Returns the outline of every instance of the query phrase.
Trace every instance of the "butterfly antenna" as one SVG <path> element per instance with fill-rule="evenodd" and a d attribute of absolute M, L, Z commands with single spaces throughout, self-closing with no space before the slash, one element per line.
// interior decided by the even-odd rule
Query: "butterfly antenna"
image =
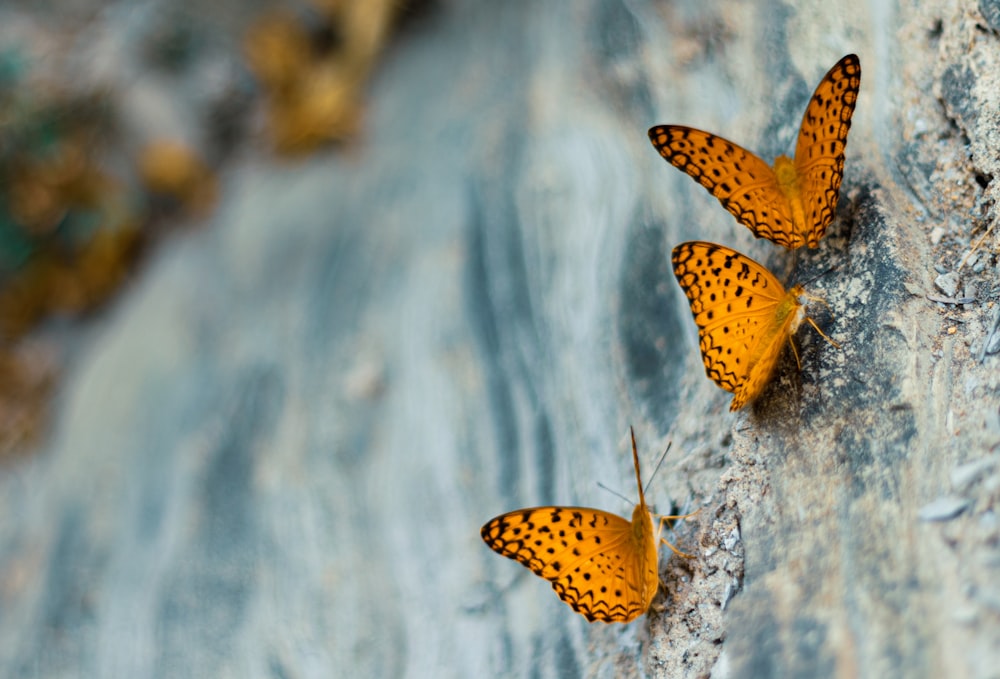
<path fill-rule="evenodd" d="M 649 486 L 663 462 L 672 445 L 672 440 L 667 445 L 667 446 L 663 453 L 659 459 L 650 477 L 647 481 L 646 485 L 645 490 L 648 491 Z"/>
<path fill-rule="evenodd" d="M 810 285 L 820 278 L 834 271 L 838 268 L 837 263 L 828 269 L 813 277 L 809 279 L 801 284 L 804 288 Z"/>
<path fill-rule="evenodd" d="M 631 503 L 634 501 L 615 490 L 605 485 L 601 482 L 597 482 L 598 487 L 610 493 L 623 500 L 627 503 Z"/>
<path fill-rule="evenodd" d="M 634 428 L 630 425 L 630 431 L 632 446 L 633 459 L 637 483 L 638 490 L 640 498 L 640 504 L 645 504 L 644 495 L 644 490 L 641 481 L 639 461 L 638 457 L 636 441 L 634 433 Z"/>

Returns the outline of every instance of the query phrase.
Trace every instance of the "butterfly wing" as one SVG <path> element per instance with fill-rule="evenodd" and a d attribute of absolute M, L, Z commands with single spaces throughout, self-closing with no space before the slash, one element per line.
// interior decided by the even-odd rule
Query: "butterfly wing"
<path fill-rule="evenodd" d="M 801 181 L 803 205 L 810 230 L 806 234 L 808 247 L 815 247 L 834 217 L 843 175 L 846 143 L 859 90 L 861 73 L 860 62 L 856 55 L 850 53 L 833 66 L 818 85 L 803 116 L 795 153 L 795 165 Z"/>
<path fill-rule="evenodd" d="M 735 391 L 730 407 L 731 411 L 739 410 L 760 395 L 771 378 L 786 341 L 798 323 L 800 303 L 798 299 L 798 292 L 802 289 L 787 292 L 784 298 L 776 306 L 769 323 L 763 327 L 762 335 L 750 355 L 747 376 Z"/>
<path fill-rule="evenodd" d="M 763 265 L 729 248 L 708 242 L 684 242 L 673 249 L 672 260 L 675 276 L 688 298 L 699 334 L 699 344 L 707 376 L 722 388 L 737 395 L 730 407 L 735 411 L 757 395 L 763 386 L 748 381 L 755 363 L 761 359 L 772 360 L 767 347 L 761 352 L 760 342 L 774 342 L 776 310 L 788 296 L 781 284 Z M 775 349 L 775 361 L 781 346 L 780 341 Z"/>
<path fill-rule="evenodd" d="M 551 583 L 558 596 L 589 621 L 628 622 L 648 610 L 658 583 L 656 546 L 647 512 L 648 535 L 639 542 L 635 539 L 630 522 L 617 515 L 591 508 L 553 506 L 517 510 L 496 517 L 482 526 L 481 535 L 487 545 L 497 553 L 517 561 Z"/>
<path fill-rule="evenodd" d="M 652 127 L 648 133 L 652 143 L 662 157 L 700 183 L 742 224 L 746 226 L 759 238 L 765 238 L 785 247 L 792 247 L 793 223 L 790 208 L 778 185 L 774 172 L 770 166 L 754 154 L 732 142 L 707 132 L 683 126 L 668 125 Z"/>

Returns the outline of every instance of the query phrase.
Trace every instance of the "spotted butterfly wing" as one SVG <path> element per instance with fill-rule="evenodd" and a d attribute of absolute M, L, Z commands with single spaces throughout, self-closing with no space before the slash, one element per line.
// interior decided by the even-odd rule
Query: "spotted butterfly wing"
<path fill-rule="evenodd" d="M 765 238 L 785 247 L 792 248 L 802 245 L 795 236 L 791 207 L 781 191 L 775 172 L 762 159 L 731 141 L 704 131 L 688 127 L 672 125 L 652 127 L 648 133 L 654 145 L 666 160 L 689 175 L 704 187 L 742 224 L 746 226 L 759 238 Z"/>
<path fill-rule="evenodd" d="M 514 511 L 494 518 L 482 530 L 483 539 L 497 553 L 516 560 L 550 583 L 558 596 L 589 621 L 629 622 L 647 610 L 657 589 L 656 549 L 649 517 L 649 540 L 638 544 L 633 536 L 631 523 L 620 516 L 599 510 L 579 507 L 541 507 Z"/>
<path fill-rule="evenodd" d="M 749 151 L 719 136 L 689 127 L 670 125 L 652 127 L 649 131 L 650 140 L 662 157 L 700 183 L 741 223 L 748 227 L 755 235 L 791 249 L 807 245 L 815 248 L 833 219 L 842 181 L 846 141 L 860 86 L 860 62 L 855 54 L 844 57 L 827 73 L 817 87 L 803 116 L 794 160 L 778 155 L 773 167 Z"/>
<path fill-rule="evenodd" d="M 672 262 L 676 279 L 688 298 L 699 334 L 699 344 L 707 376 L 722 388 L 735 394 L 729 410 L 738 410 L 757 397 L 770 379 L 784 345 L 805 317 L 804 308 L 798 297 L 804 292 L 799 285 L 787 291 L 767 269 L 750 258 L 724 246 L 705 242 L 684 242 L 673 249 Z"/>
<path fill-rule="evenodd" d="M 795 168 L 800 181 L 803 208 L 806 212 L 805 235 L 808 247 L 815 248 L 834 217 L 843 175 L 847 138 L 860 87 L 861 68 L 858 56 L 851 54 L 841 59 L 826 75 L 817 87 L 803 116 L 794 157 Z"/>
<path fill-rule="evenodd" d="M 638 457 L 633 433 L 633 456 L 639 493 L 639 503 L 634 510 L 630 521 L 617 515 L 593 508 L 549 506 L 515 510 L 493 518 L 482 527 L 481 535 L 486 544 L 497 553 L 517 561 L 551 583 L 553 589 L 560 598 L 589 621 L 629 622 L 647 611 L 658 589 L 658 539 L 654 532 L 652 517 L 645 501 L 640 479 Z"/>

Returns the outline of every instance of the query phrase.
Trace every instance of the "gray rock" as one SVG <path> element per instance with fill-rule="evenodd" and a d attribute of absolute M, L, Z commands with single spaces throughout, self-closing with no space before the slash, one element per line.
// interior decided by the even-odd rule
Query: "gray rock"
<path fill-rule="evenodd" d="M 964 464 L 954 469 L 951 475 L 951 484 L 953 489 L 957 492 L 961 493 L 968 490 L 972 485 L 988 471 L 997 466 L 998 460 L 992 457 L 985 457 Z M 993 431 L 993 435 L 1000 433 L 996 428 L 997 427 L 995 414 L 990 427 Z"/>
<path fill-rule="evenodd" d="M 960 281 L 960 275 L 956 272 L 949 272 L 938 275 L 935 279 L 935 284 L 948 298 L 954 298 L 957 292 Z"/>
<path fill-rule="evenodd" d="M 979 10 L 986 22 L 992 30 L 1000 33 L 1000 0 L 979 0 Z"/>
<path fill-rule="evenodd" d="M 970 141 L 998 152 L 972 125 L 999 74 L 944 60 L 997 47 L 974 32 L 962 3 L 789 3 L 746 3 L 737 16 L 715 3 L 580 2 L 566 3 L 445 2 L 396 40 L 372 78 L 363 133 L 351 148 L 279 165 L 247 151 L 227 171 L 224 203 L 206 229 L 167 240 L 119 303 L 90 326 L 60 397 L 58 423 L 42 451 L 0 476 L 0 675 L 19 677 L 409 676 L 922 677 L 946 675 L 958 658 L 968 676 L 991 676 L 1000 665 L 1000 626 L 995 624 L 996 541 L 967 535 L 983 518 L 914 526 L 914 517 L 954 517 L 964 499 L 922 506 L 949 484 L 960 460 L 986 456 L 992 443 L 979 425 L 1000 385 L 995 359 L 970 360 L 961 339 L 941 335 L 940 309 L 926 301 L 925 272 L 954 255 L 931 245 L 913 214 L 956 213 L 953 233 L 969 232 L 966 211 L 979 167 L 957 166 L 922 183 L 925 161 L 967 157 Z M 483 546 L 478 528 L 500 512 L 541 504 L 587 505 L 628 515 L 632 505 L 595 489 L 596 479 L 635 495 L 626 426 L 636 424 L 645 478 L 668 437 L 676 441 L 647 495 L 657 505 L 703 507 L 676 527 L 677 547 L 698 555 L 689 561 L 661 550 L 662 589 L 649 613 L 626 627 L 589 624 L 556 598 L 549 584 Z M 714 198 L 657 156 L 645 134 L 654 123 L 696 124 L 755 150 L 791 153 L 812 88 L 838 57 L 858 51 L 864 73 L 835 221 L 818 248 L 790 253 L 751 236 Z M 757 403 L 732 416 L 728 395 L 705 377 L 694 323 L 668 264 L 672 246 L 695 237 L 734 246 L 827 300 L 809 309 L 839 350 L 802 328 L 796 337 L 801 370 L 788 350 Z M 903 142 L 920 147 L 911 191 L 887 160 Z M 942 573 L 955 599 L 942 602 Z"/>

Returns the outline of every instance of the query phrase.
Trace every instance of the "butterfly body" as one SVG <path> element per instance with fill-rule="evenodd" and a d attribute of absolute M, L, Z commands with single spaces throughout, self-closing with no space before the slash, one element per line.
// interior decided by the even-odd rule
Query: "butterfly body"
<path fill-rule="evenodd" d="M 637 556 L 635 564 L 635 573 L 629 580 L 641 583 L 637 592 L 637 599 L 639 603 L 640 613 L 648 610 L 658 589 L 659 584 L 658 561 L 658 542 L 653 526 L 653 516 L 642 497 L 641 503 L 634 508 L 630 524 L 632 545 L 631 549 Z"/>
<path fill-rule="evenodd" d="M 784 346 L 808 317 L 802 299 L 806 296 L 802 287 L 797 285 L 786 291 L 779 281 L 764 267 L 750 258 L 727 247 L 711 243 L 697 241 L 682 243 L 673 249 L 672 260 L 675 276 L 686 295 L 699 332 L 699 344 L 707 376 L 722 388 L 735 394 L 729 410 L 738 410 L 759 396 L 772 376 Z"/>
<path fill-rule="evenodd" d="M 700 183 L 741 223 L 748 227 L 758 238 L 766 238 L 789 249 L 817 246 L 834 216 L 842 182 L 846 141 L 860 86 L 860 62 L 855 54 L 844 57 L 829 71 L 817 87 L 803 116 L 794 157 L 778 156 L 772 167 L 756 155 L 734 143 L 711 133 L 678 125 L 655 126 L 649 130 L 650 140 L 662 157 Z"/>
<path fill-rule="evenodd" d="M 609 512 L 593 508 L 550 506 L 516 510 L 495 517 L 482 527 L 481 535 L 485 543 L 497 553 L 517 561 L 552 584 L 553 589 L 560 598 L 589 621 L 628 623 L 648 610 L 658 589 L 658 535 L 654 528 L 654 518 L 645 501 L 639 474 L 638 457 L 633 434 L 633 458 L 639 490 L 639 503 L 635 506 L 630 520 Z"/>

